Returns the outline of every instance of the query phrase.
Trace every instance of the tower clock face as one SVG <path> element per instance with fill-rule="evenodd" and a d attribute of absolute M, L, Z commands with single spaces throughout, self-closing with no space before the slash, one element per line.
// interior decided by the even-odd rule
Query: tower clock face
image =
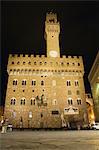
<path fill-rule="evenodd" d="M 51 57 L 57 57 L 58 55 L 57 51 L 50 51 L 49 54 Z"/>

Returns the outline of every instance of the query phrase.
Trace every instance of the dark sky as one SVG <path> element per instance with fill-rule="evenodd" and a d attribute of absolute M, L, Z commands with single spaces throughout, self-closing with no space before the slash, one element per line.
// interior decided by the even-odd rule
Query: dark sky
<path fill-rule="evenodd" d="M 87 79 L 88 74 L 99 48 L 99 3 L 97 2 L 63 2 L 65 1 L 59 2 L 36 2 L 30 1 L 14 2 L 7 1 L 9 2 L 2 2 L 1 9 L 2 7 L 1 14 L 1 50 L 2 48 L 1 55 L 1 65 L 2 69 L 1 84 L 1 94 L 2 104 L 4 104 L 5 95 L 7 78 L 6 69 L 6 67 L 8 59 L 8 54 L 11 53 L 23 53 L 46 54 L 46 44 L 44 38 L 44 25 L 46 14 L 47 12 L 52 11 L 57 13 L 58 15 L 58 19 L 60 22 L 61 27 L 60 40 L 60 44 L 61 54 L 68 55 L 82 55 L 84 60 L 85 70 L 85 76 L 84 76 L 86 88 L 86 92 L 90 92 L 90 88 Z"/>

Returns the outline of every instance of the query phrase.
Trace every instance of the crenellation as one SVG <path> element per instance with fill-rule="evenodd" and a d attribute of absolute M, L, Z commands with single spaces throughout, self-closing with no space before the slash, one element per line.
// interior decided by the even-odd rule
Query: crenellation
<path fill-rule="evenodd" d="M 41 55 L 41 58 L 45 58 L 46 56 L 45 55 Z"/>
<path fill-rule="evenodd" d="M 66 56 L 64 55 L 62 55 L 62 58 L 66 58 Z"/>

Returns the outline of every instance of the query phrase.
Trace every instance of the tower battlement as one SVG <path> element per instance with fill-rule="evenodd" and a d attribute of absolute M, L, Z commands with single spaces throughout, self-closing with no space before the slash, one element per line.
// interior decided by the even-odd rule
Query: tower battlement
<path fill-rule="evenodd" d="M 50 12 L 46 14 L 46 22 L 49 23 L 57 23 L 57 14 L 52 12 Z"/>

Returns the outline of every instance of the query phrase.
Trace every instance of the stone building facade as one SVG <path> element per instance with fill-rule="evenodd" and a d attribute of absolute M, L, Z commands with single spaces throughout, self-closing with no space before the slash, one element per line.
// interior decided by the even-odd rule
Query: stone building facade
<path fill-rule="evenodd" d="M 94 103 L 94 109 L 95 117 L 95 121 L 99 121 L 99 50 L 97 54 L 97 55 L 91 69 L 88 77 L 89 81 L 91 85 L 91 87 Z"/>
<path fill-rule="evenodd" d="M 35 55 L 21 55 L 23 54 L 17 55 L 18 54 L 13 55 L 9 55 L 7 70 L 8 74 L 8 80 L 6 96 L 5 105 L 5 109 L 4 114 L 9 120 L 13 125 L 13 126 L 18 128 L 21 120 L 24 128 L 59 128 L 63 126 L 68 124 L 76 123 L 84 124 L 88 122 L 85 90 L 83 77 L 84 73 L 84 68 L 83 63 L 82 56 L 64 56 L 60 57 L 59 37 L 60 29 L 60 24 L 57 20 L 57 15 L 53 13 L 49 13 L 46 15 L 45 28 L 45 36 L 47 48 L 47 56 L 43 55 L 39 56 L 39 55 L 33 56 Z"/>

